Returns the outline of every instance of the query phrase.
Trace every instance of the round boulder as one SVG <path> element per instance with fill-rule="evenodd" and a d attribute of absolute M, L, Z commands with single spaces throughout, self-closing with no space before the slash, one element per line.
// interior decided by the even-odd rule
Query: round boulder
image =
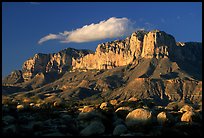
<path fill-rule="evenodd" d="M 18 109 L 19 111 L 24 109 L 24 105 L 17 105 L 16 109 L 17 107 L 17 111 Z"/>
<path fill-rule="evenodd" d="M 169 123 L 173 122 L 173 116 L 170 114 L 166 112 L 160 112 L 157 116 L 157 122 L 161 125 L 165 125 Z"/>
<path fill-rule="evenodd" d="M 186 112 L 182 115 L 181 120 L 183 122 L 193 122 L 193 121 L 195 117 L 195 113 L 192 111 L 188 111 Z"/>
<path fill-rule="evenodd" d="M 136 109 L 129 113 L 126 117 L 126 118 L 125 122 L 128 127 L 134 127 L 136 125 L 148 125 L 152 123 L 153 116 L 151 111 L 150 111 L 146 109 L 141 108 L 137 108 L 139 109 Z"/>

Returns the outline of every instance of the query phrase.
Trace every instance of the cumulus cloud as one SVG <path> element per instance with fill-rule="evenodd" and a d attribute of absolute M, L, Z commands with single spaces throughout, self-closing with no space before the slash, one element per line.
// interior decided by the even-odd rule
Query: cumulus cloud
<path fill-rule="evenodd" d="M 128 35 L 134 31 L 136 31 L 133 26 L 133 24 L 129 19 L 125 18 L 120 18 L 112 17 L 107 20 L 102 21 L 96 24 L 93 23 L 89 25 L 86 25 L 81 28 L 71 31 L 64 31 L 63 33 L 55 34 L 50 34 L 40 39 L 38 43 L 41 44 L 46 41 L 56 39 L 61 41 L 59 42 L 65 43 L 74 42 L 78 43 L 87 42 L 105 39 L 108 38 L 114 38 Z"/>

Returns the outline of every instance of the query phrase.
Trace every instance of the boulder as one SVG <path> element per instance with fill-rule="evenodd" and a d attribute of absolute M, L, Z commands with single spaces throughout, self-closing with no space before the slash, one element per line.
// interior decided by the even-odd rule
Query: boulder
<path fill-rule="evenodd" d="M 114 128 L 113 133 L 114 136 L 118 136 L 127 132 L 128 130 L 126 126 L 122 124 L 118 125 Z"/>
<path fill-rule="evenodd" d="M 17 108 L 16 106 L 17 110 L 19 110 L 19 111 L 24 109 L 24 105 L 20 105 L 22 104 L 18 105 L 17 104 Z"/>
<path fill-rule="evenodd" d="M 17 130 L 16 126 L 14 125 L 9 125 L 3 128 L 3 134 L 8 136 L 12 136 L 16 134 Z"/>
<path fill-rule="evenodd" d="M 174 120 L 173 116 L 167 112 L 163 112 L 165 111 L 161 112 L 157 115 L 157 121 L 160 125 L 165 126 L 165 125 L 173 122 Z"/>
<path fill-rule="evenodd" d="M 104 133 L 105 131 L 105 127 L 102 122 L 98 121 L 94 121 L 89 124 L 91 125 L 89 125 L 80 132 L 81 137 L 82 136 L 86 136 L 99 135 Z"/>
<path fill-rule="evenodd" d="M 190 122 L 190 123 L 194 121 L 195 115 L 196 114 L 192 111 L 188 111 L 186 112 L 182 115 L 181 120 L 183 122 Z"/>
<path fill-rule="evenodd" d="M 8 125 L 14 123 L 16 119 L 12 116 L 8 115 L 2 117 L 2 121 L 4 125 Z"/>
<path fill-rule="evenodd" d="M 119 102 L 115 99 L 111 100 L 110 99 L 109 103 L 114 106 L 116 106 L 118 103 Z"/>
<path fill-rule="evenodd" d="M 146 109 L 139 108 L 137 109 L 136 109 L 130 112 L 126 117 L 126 118 L 125 122 L 128 127 L 134 127 L 136 125 L 143 126 L 148 125 L 152 123 L 153 116 L 152 112 Z"/>

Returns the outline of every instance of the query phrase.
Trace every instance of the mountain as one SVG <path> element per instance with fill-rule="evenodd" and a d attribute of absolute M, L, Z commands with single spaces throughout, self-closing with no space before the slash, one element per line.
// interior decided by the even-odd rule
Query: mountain
<path fill-rule="evenodd" d="M 3 84 L 6 85 L 22 85 L 19 87 L 29 87 L 34 88 L 34 89 L 43 85 L 51 82 L 61 77 L 65 72 L 69 71 L 72 67 L 72 61 L 78 58 L 80 58 L 88 54 L 93 53 L 91 50 L 79 50 L 72 48 L 68 48 L 63 50 L 62 50 L 57 53 L 49 54 L 43 54 L 41 53 L 35 54 L 33 58 L 30 58 L 24 62 L 22 66 L 22 70 L 16 70 L 14 71 L 9 75 L 3 79 Z"/>
<path fill-rule="evenodd" d="M 121 99 L 127 98 L 134 96 L 140 98 L 155 97 L 159 99 L 173 100 L 187 99 L 193 102 L 201 100 L 201 91 L 196 91 L 202 86 L 202 43 L 194 42 L 188 42 L 184 43 L 180 42 L 176 42 L 174 37 L 162 31 L 154 30 L 149 32 L 143 31 L 139 31 L 135 32 L 124 40 L 117 40 L 100 44 L 97 46 L 95 53 L 89 50 L 77 50 L 72 48 L 68 48 L 53 54 L 45 54 L 39 53 L 34 56 L 23 63 L 22 71 L 14 71 L 3 80 L 3 85 L 10 85 L 28 90 L 41 92 L 50 90 L 51 88 L 56 87 L 55 90 L 62 90 L 61 94 L 66 97 L 73 94 L 71 93 L 76 93 L 76 89 L 82 88 L 84 94 L 89 92 L 93 94 L 95 92 L 104 98 L 109 98 L 102 95 L 111 95 L 110 98 L 114 98 L 118 97 Z M 87 77 L 81 78 L 83 73 Z M 174 91 L 167 87 L 171 87 L 176 90 Z M 72 78 L 72 74 L 77 74 Z M 138 86 L 141 88 L 136 88 Z"/>

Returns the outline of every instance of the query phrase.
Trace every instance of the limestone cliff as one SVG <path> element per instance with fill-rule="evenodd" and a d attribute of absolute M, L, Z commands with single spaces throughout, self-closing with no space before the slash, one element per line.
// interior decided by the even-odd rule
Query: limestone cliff
<path fill-rule="evenodd" d="M 95 53 L 93 54 L 86 55 L 86 56 L 74 61 L 73 68 L 74 69 L 111 69 L 115 67 L 127 65 L 131 63 L 135 60 L 143 58 L 168 58 L 177 46 L 174 37 L 162 31 L 156 30 L 150 31 L 152 32 L 139 31 L 132 33 L 132 35 L 124 40 L 118 40 L 110 42 L 99 44 L 97 48 Z"/>
<path fill-rule="evenodd" d="M 45 54 L 39 53 L 34 55 L 34 57 L 29 59 L 23 63 L 22 69 L 23 75 L 24 80 L 28 80 L 32 78 L 38 73 L 59 73 L 63 73 L 67 71 L 71 68 L 72 64 L 72 60 L 83 57 L 84 56 L 92 52 L 88 50 L 77 50 L 72 48 L 68 48 L 66 49 L 61 51 L 57 53 L 49 54 Z"/>
<path fill-rule="evenodd" d="M 144 36 L 142 52 L 141 57 L 150 58 L 156 57 L 157 58 L 165 58 L 169 57 L 169 54 L 171 54 L 175 48 L 176 46 L 176 42 L 173 36 L 170 35 L 162 31 L 156 30 L 150 32 Z"/>
<path fill-rule="evenodd" d="M 93 54 L 86 55 L 86 56 L 74 61 L 73 65 L 73 69 L 111 69 L 115 67 L 122 66 L 126 65 L 130 63 L 135 59 L 140 57 L 142 49 L 143 43 L 143 38 L 146 33 L 145 31 L 137 31 L 139 32 L 135 32 L 129 37 L 128 37 L 124 40 L 117 40 L 110 42 L 99 44 L 97 48 L 96 47 L 96 52 Z"/>

